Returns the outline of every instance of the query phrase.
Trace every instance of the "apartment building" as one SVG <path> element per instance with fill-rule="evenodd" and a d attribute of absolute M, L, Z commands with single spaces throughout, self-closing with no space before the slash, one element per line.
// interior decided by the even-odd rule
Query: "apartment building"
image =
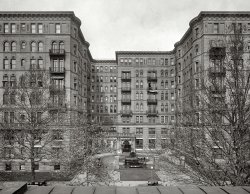
<path fill-rule="evenodd" d="M 0 51 L 0 59 L 1 63 L 0 72 L 0 80 L 1 122 L 16 124 L 15 118 L 18 116 L 13 105 L 7 103 L 3 103 L 4 98 L 5 88 L 9 86 L 14 87 L 16 82 L 18 82 L 21 75 L 26 71 L 30 69 L 42 69 L 46 70 L 50 77 L 51 85 L 55 88 L 57 92 L 50 92 L 53 101 L 50 106 L 52 115 L 57 121 L 57 111 L 52 111 L 63 107 L 71 118 L 80 115 L 85 118 L 87 117 L 87 108 L 88 88 L 91 86 L 88 80 L 90 71 L 90 62 L 91 56 L 88 49 L 89 44 L 85 39 L 80 29 L 81 21 L 75 16 L 73 12 L 0 12 L 0 40 L 1 44 Z M 0 170 L 21 170 L 30 169 L 29 162 L 24 163 L 19 160 L 15 161 L 15 151 L 10 141 L 11 137 L 4 135 L 4 131 L 1 130 L 1 141 L 6 143 L 1 155 Z M 59 136 L 55 130 L 55 147 L 52 146 L 52 149 L 57 149 L 57 145 L 67 145 L 69 142 L 68 134 L 64 131 L 70 127 L 65 121 L 65 125 L 61 127 Z M 38 170 L 49 170 L 60 169 L 60 166 L 42 162 L 36 166 Z M 11 166 L 7 162 L 11 160 Z"/>
<path fill-rule="evenodd" d="M 220 50 L 225 46 L 222 41 L 225 33 L 229 33 L 235 25 L 239 25 L 246 40 L 246 52 L 250 47 L 250 12 L 202 12 L 189 23 L 190 26 L 179 42 L 175 43 L 173 51 L 117 51 L 115 59 L 107 60 L 94 60 L 89 50 L 89 44 L 85 39 L 80 29 L 81 21 L 71 12 L 0 12 L 0 46 L 0 60 L 2 64 L 0 68 L 0 101 L 2 106 L 4 92 L 6 83 L 14 82 L 26 71 L 31 67 L 42 68 L 46 69 L 49 73 L 53 84 L 61 90 L 60 96 L 55 96 L 55 102 L 61 101 L 60 106 L 64 106 L 71 117 L 79 115 L 84 119 L 89 120 L 94 123 L 100 123 L 107 133 L 107 142 L 115 151 L 120 152 L 124 151 L 125 145 L 130 145 L 130 151 L 141 151 L 161 149 L 171 140 L 170 130 L 178 123 L 184 123 L 188 124 L 191 120 L 185 120 L 185 114 L 191 115 L 198 123 L 201 118 L 199 95 L 201 83 L 209 78 L 211 74 L 221 77 L 225 76 L 224 69 L 221 73 L 213 66 L 218 62 L 211 57 L 212 48 Z M 5 120 L 3 116 L 9 114 L 9 118 L 14 114 L 14 110 L 5 105 L 5 107 L 1 106 L 2 122 Z M 39 170 L 53 170 L 54 166 L 41 164 Z M 62 130 L 60 141 L 67 142 L 69 137 Z M 6 158 L 0 161 L 0 170 L 6 170 Z M 10 170 L 20 170 L 19 165 L 15 164 Z M 8 121 L 13 123 L 13 118 Z M 29 169 L 28 165 L 23 169 Z"/>

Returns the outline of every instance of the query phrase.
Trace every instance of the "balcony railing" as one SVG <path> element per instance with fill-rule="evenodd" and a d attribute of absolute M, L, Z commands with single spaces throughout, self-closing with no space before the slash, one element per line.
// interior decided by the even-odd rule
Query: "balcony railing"
<path fill-rule="evenodd" d="M 151 82 L 157 82 L 157 76 L 155 76 L 149 75 L 148 77 L 147 75 L 147 80 Z"/>
<path fill-rule="evenodd" d="M 148 87 L 147 91 L 149 92 L 147 93 L 158 93 L 157 87 Z"/>
<path fill-rule="evenodd" d="M 209 52 L 209 58 L 212 60 L 222 60 L 224 59 L 226 55 L 226 51 L 225 47 L 214 47 L 210 49 Z"/>
<path fill-rule="evenodd" d="M 123 92 L 131 92 L 131 87 L 122 87 L 121 90 Z"/>
<path fill-rule="evenodd" d="M 111 132 L 106 132 L 105 135 L 109 137 L 113 137 L 126 138 L 135 138 L 135 133 L 125 133 Z"/>
<path fill-rule="evenodd" d="M 49 52 L 50 56 L 65 56 L 65 50 L 63 49 L 50 49 Z"/>
<path fill-rule="evenodd" d="M 60 93 L 65 92 L 65 86 L 55 85 L 51 85 L 50 88 L 50 92 L 55 93 Z"/>
<path fill-rule="evenodd" d="M 147 99 L 147 103 L 150 104 L 157 104 L 157 99 Z"/>
<path fill-rule="evenodd" d="M 131 99 L 121 99 L 121 103 L 126 104 L 131 104 Z"/>
<path fill-rule="evenodd" d="M 122 76 L 121 79 L 123 81 L 131 81 L 131 76 Z"/>
<path fill-rule="evenodd" d="M 64 74 L 65 72 L 65 68 L 63 67 L 50 67 L 50 73 L 55 74 Z"/>
<path fill-rule="evenodd" d="M 122 117 L 123 116 L 132 117 L 132 113 L 133 114 L 131 110 L 121 110 L 120 112 Z"/>
<path fill-rule="evenodd" d="M 147 111 L 146 112 L 146 113 L 148 117 L 152 116 L 153 117 L 158 116 L 158 111 L 156 110 L 149 110 Z"/>
<path fill-rule="evenodd" d="M 223 76 L 223 78 L 226 74 L 226 68 L 224 67 L 218 67 L 220 68 L 216 67 L 211 67 L 208 69 L 209 75 L 210 77 L 221 76 Z"/>
<path fill-rule="evenodd" d="M 49 103 L 48 106 L 49 110 L 53 110 L 66 109 L 67 107 L 66 108 L 66 103 Z"/>
<path fill-rule="evenodd" d="M 209 91 L 213 94 L 224 94 L 226 91 L 226 87 L 224 86 L 209 86 Z"/>

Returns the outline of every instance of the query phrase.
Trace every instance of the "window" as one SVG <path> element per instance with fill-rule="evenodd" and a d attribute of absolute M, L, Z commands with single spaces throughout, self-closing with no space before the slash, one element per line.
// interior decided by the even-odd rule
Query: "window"
<path fill-rule="evenodd" d="M 8 85 L 8 75 L 4 75 L 3 78 L 3 87 L 7 87 Z"/>
<path fill-rule="evenodd" d="M 149 128 L 148 134 L 151 135 L 155 135 L 155 128 Z"/>
<path fill-rule="evenodd" d="M 143 103 L 141 103 L 140 106 L 140 111 L 143 111 Z"/>
<path fill-rule="evenodd" d="M 136 116 L 136 123 L 139 123 L 139 116 Z"/>
<path fill-rule="evenodd" d="M 155 149 L 155 139 L 149 139 L 148 142 L 149 140 L 148 144 L 149 143 L 148 147 L 150 148 L 148 149 Z"/>
<path fill-rule="evenodd" d="M 36 44 L 37 43 L 33 42 L 31 44 L 31 52 L 35 52 L 36 50 Z"/>
<path fill-rule="evenodd" d="M 26 31 L 26 27 L 25 23 L 21 23 L 21 27 L 20 27 L 22 32 Z"/>
<path fill-rule="evenodd" d="M 5 166 L 5 171 L 11 171 L 12 170 L 12 166 L 11 163 L 6 163 Z"/>
<path fill-rule="evenodd" d="M 214 33 L 218 34 L 219 32 L 219 24 L 218 23 L 214 23 L 213 28 L 213 33 Z"/>
<path fill-rule="evenodd" d="M 136 134 L 143 134 L 143 128 L 136 128 Z"/>
<path fill-rule="evenodd" d="M 64 48 L 64 42 L 61 41 L 59 44 L 59 49 L 60 53 L 63 52 Z"/>
<path fill-rule="evenodd" d="M 4 59 L 3 64 L 3 69 L 9 69 L 9 60 L 8 59 Z"/>
<path fill-rule="evenodd" d="M 171 87 L 174 88 L 174 81 L 171 81 Z"/>
<path fill-rule="evenodd" d="M 43 59 L 38 59 L 38 69 L 43 69 Z"/>
<path fill-rule="evenodd" d="M 165 81 L 165 87 L 167 90 L 168 86 L 168 81 Z"/>
<path fill-rule="evenodd" d="M 136 70 L 136 77 L 139 77 L 139 70 Z"/>
<path fill-rule="evenodd" d="M 36 33 L 36 24 L 31 24 L 31 33 Z"/>
<path fill-rule="evenodd" d="M 43 52 L 43 44 L 44 43 L 40 42 L 38 44 L 38 50 L 39 52 Z"/>
<path fill-rule="evenodd" d="M 11 33 L 16 33 L 16 24 L 11 24 Z"/>
<path fill-rule="evenodd" d="M 9 42 L 5 42 L 4 45 L 4 50 L 5 52 L 9 52 L 10 50 L 10 46 Z"/>
<path fill-rule="evenodd" d="M 198 55 L 199 49 L 199 45 L 197 43 L 195 46 L 195 54 Z"/>
<path fill-rule="evenodd" d="M 165 123 L 164 122 L 164 116 L 161 116 L 161 124 Z"/>
<path fill-rule="evenodd" d="M 57 33 L 61 33 L 61 25 L 59 24 L 55 24 L 56 32 Z"/>
<path fill-rule="evenodd" d="M 37 64 L 36 66 L 36 60 L 35 59 L 31 59 L 31 69 L 36 69 L 37 67 L 36 68 Z"/>
<path fill-rule="evenodd" d="M 135 142 L 135 148 L 138 149 L 143 149 L 143 139 L 136 139 Z"/>
<path fill-rule="evenodd" d="M 38 24 L 38 33 L 43 33 L 43 25 L 42 24 Z"/>
<path fill-rule="evenodd" d="M 55 164 L 54 166 L 54 170 L 60 170 L 60 164 Z"/>
<path fill-rule="evenodd" d="M 199 28 L 196 28 L 195 31 L 195 37 L 198 38 L 199 34 Z"/>
<path fill-rule="evenodd" d="M 162 91 L 161 96 L 161 100 L 164 100 L 164 93 Z"/>
<path fill-rule="evenodd" d="M 5 23 L 4 26 L 4 33 L 9 33 L 9 24 Z"/>
<path fill-rule="evenodd" d="M 140 99 L 143 100 L 143 92 L 140 92 Z"/>
<path fill-rule="evenodd" d="M 168 92 L 165 92 L 165 100 L 168 100 Z"/>
<path fill-rule="evenodd" d="M 17 47 L 16 42 L 12 42 L 11 45 L 11 51 L 16 52 L 16 45 Z"/>
<path fill-rule="evenodd" d="M 15 69 L 16 67 L 16 59 L 11 59 L 10 69 Z"/>

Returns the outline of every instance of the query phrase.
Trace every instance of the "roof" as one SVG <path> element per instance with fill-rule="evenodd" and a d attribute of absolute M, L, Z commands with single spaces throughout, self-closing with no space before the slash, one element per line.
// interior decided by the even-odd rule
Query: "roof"
<path fill-rule="evenodd" d="M 185 186 L 176 187 L 150 186 L 128 187 L 101 186 L 99 187 L 85 187 L 77 186 L 79 187 L 59 185 L 53 186 L 28 186 L 28 188 L 26 184 L 21 187 L 16 189 L 0 190 L 0 194 L 12 194 L 16 193 L 21 194 L 250 194 L 250 187 L 211 187 Z M 24 192 L 24 187 L 27 189 Z"/>

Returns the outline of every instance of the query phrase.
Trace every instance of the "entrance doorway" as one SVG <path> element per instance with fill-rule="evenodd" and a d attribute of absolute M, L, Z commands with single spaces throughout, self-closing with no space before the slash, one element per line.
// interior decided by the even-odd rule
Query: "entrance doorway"
<path fill-rule="evenodd" d="M 128 140 L 124 140 L 123 144 L 122 145 L 122 152 L 131 152 L 131 145 Z"/>

